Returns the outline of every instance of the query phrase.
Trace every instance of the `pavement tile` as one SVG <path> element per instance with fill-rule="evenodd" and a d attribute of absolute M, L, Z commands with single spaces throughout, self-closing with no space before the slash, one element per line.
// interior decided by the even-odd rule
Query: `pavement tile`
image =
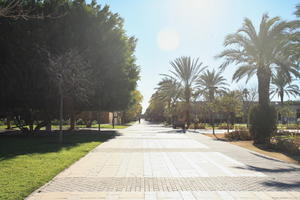
<path fill-rule="evenodd" d="M 144 199 L 148 200 L 169 199 L 259 199 L 300 199 L 300 166 L 288 164 L 239 147 L 198 134 L 191 132 L 183 135 L 180 131 L 154 124 L 148 124 L 144 122 L 140 124 L 136 124 L 126 129 L 120 131 L 121 136 L 103 143 L 58 175 L 48 184 L 40 188 L 26 199 L 32 200 L 79 199 L 127 199 L 135 200 Z"/>

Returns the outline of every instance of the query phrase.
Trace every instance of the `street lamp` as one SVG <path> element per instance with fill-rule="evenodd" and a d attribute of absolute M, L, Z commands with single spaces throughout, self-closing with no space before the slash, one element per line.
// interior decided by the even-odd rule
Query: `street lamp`
<path fill-rule="evenodd" d="M 59 133 L 59 143 L 62 143 L 63 141 L 63 128 L 62 130 L 63 126 L 63 90 L 62 86 L 63 82 L 63 79 L 61 74 L 58 74 L 57 78 L 58 78 L 59 93 L 60 95 L 60 110 L 59 114 L 60 116 Z"/>

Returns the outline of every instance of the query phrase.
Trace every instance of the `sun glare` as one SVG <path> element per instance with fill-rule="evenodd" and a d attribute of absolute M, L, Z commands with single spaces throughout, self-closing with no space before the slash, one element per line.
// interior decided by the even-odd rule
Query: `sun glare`
<path fill-rule="evenodd" d="M 160 49 L 166 51 L 170 51 L 175 50 L 178 48 L 179 44 L 179 35 L 176 30 L 169 28 L 163 28 L 157 35 L 157 42 Z"/>

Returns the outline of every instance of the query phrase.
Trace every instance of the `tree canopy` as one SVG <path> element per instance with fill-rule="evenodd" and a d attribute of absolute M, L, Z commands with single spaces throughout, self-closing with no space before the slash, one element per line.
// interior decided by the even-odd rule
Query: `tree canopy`
<path fill-rule="evenodd" d="M 30 10 L 30 14 L 40 17 L 18 18 L 13 18 L 5 16 L 0 16 L 0 67 L 2 74 L 0 82 L 3 87 L 0 94 L 0 114 L 4 116 L 10 113 L 25 124 L 31 124 L 36 120 L 49 120 L 57 117 L 59 93 L 57 83 L 57 76 L 63 76 L 64 102 L 72 103 L 74 109 L 80 110 L 107 111 L 119 111 L 127 108 L 132 96 L 131 92 L 135 89 L 139 75 L 139 68 L 135 63 L 134 53 L 137 40 L 127 35 L 123 27 L 123 19 L 117 14 L 111 12 L 108 6 L 102 6 L 93 1 L 89 4 L 82 0 L 47 0 L 43 1 L 37 0 L 21 0 L 19 5 L 25 10 Z M 10 2 L 7 0 L 1 0 L 0 7 L 4 8 Z"/>

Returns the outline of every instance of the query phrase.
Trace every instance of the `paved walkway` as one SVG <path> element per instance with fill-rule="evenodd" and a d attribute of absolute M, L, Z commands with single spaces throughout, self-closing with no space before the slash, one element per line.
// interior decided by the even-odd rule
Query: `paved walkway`
<path fill-rule="evenodd" d="M 121 131 L 122 135 L 99 146 L 77 162 L 50 181 L 27 198 L 31 200 L 56 199 L 114 199 L 131 200 L 144 199 L 148 200 L 161 199 L 185 199 L 189 200 L 200 199 L 300 199 L 300 167 L 295 165 L 285 163 L 247 150 L 240 147 L 216 140 L 199 134 L 191 133 L 183 134 L 179 131 L 153 124 L 144 123 L 137 124 Z"/>

